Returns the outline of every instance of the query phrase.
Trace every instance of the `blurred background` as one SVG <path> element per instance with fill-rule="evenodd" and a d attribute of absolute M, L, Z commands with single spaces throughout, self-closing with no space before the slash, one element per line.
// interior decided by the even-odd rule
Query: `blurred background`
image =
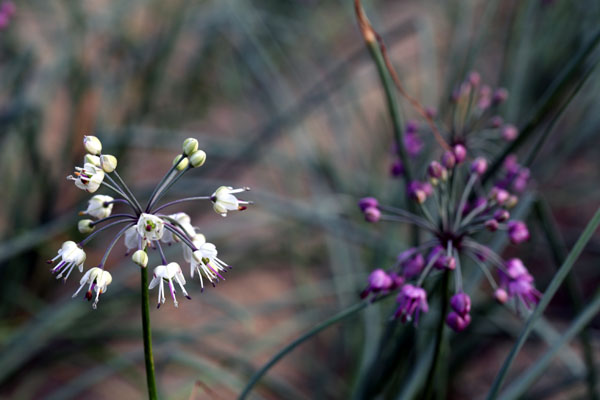
<path fill-rule="evenodd" d="M 87 196 L 64 178 L 83 160 L 83 134 L 98 135 L 107 151 L 119 157 L 119 172 L 143 200 L 170 166 L 184 138 L 196 136 L 209 159 L 171 189 L 171 197 L 209 194 L 220 185 L 253 187 L 247 197 L 256 203 L 250 210 L 221 218 L 205 203 L 186 203 L 184 208 L 234 270 L 216 289 L 209 288 L 201 295 L 197 280 L 187 284 L 192 300 L 151 310 L 159 386 L 164 399 L 234 399 L 256 370 L 288 342 L 321 321 L 356 302 L 370 270 L 389 267 L 406 244 L 408 232 L 397 225 L 366 225 L 356 206 L 357 198 L 373 194 L 392 204 L 402 204 L 401 183 L 388 175 L 393 137 L 378 76 L 356 26 L 352 1 L 296 0 L 48 1 L 17 1 L 15 13 L 0 18 L 0 397 L 13 399 L 143 398 L 146 392 L 139 310 L 139 273 L 120 243 L 108 262 L 114 281 L 95 311 L 82 298 L 70 298 L 78 286 L 76 274 L 65 284 L 54 279 L 45 263 L 66 239 L 80 240 L 77 212 L 86 208 Z M 489 85 L 506 87 L 510 94 L 501 114 L 520 127 L 530 119 L 545 91 L 595 34 L 600 16 L 599 1 L 372 0 L 363 2 L 368 15 L 384 38 L 406 88 L 424 104 L 443 110 L 453 87 L 475 68 Z M 600 201 L 600 74 L 595 70 L 596 48 L 561 95 L 569 105 L 549 108 L 536 123 L 548 136 L 531 167 L 533 194 L 547 205 L 567 248 L 571 247 Z M 358 376 L 368 368 L 395 301 L 389 298 L 314 337 L 270 371 L 250 397 L 258 399 L 347 399 L 356 390 Z M 522 317 L 493 304 L 490 287 L 482 283 L 469 331 L 450 337 L 451 356 L 447 370 L 447 399 L 483 398 L 522 325 Z M 587 398 L 582 348 L 576 340 L 557 357 L 547 375 L 530 388 L 528 398 Z M 509 381 L 530 364 L 574 317 L 573 291 L 561 290 L 509 375 Z M 506 247 L 504 254 L 524 257 L 542 292 L 556 270 L 557 259 L 535 219 L 534 202 L 522 201 L 519 212 L 530 224 L 532 238 L 528 246 Z M 573 289 L 584 302 L 599 284 L 600 237 L 596 235 L 574 268 Z M 410 398 L 403 390 L 411 371 L 397 371 L 395 387 L 382 387 L 382 398 Z M 402 358 L 418 359 L 427 331 L 414 330 Z M 87 267 L 97 264 L 109 239 L 110 234 L 87 245 Z M 587 330 L 595 360 L 600 360 L 599 319 Z M 172 246 L 166 256 L 182 261 L 181 250 Z M 523 155 L 542 144 L 533 139 L 522 148 Z M 402 103 L 407 119 L 416 116 L 407 103 Z M 424 134 L 427 149 L 434 151 L 435 142 Z"/>

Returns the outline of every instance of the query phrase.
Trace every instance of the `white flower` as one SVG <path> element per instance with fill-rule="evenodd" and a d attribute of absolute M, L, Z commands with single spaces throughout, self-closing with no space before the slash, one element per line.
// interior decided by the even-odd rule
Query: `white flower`
<path fill-rule="evenodd" d="M 102 145 L 100 141 L 97 137 L 93 136 L 84 136 L 84 146 L 89 153 L 93 155 L 100 155 L 102 149 Z"/>
<path fill-rule="evenodd" d="M 97 219 L 101 219 L 110 216 L 114 205 L 110 202 L 114 201 L 113 197 L 105 195 L 94 195 L 88 202 L 88 207 L 83 213 L 91 216 Z M 105 205 L 105 203 L 110 203 L 110 204 Z"/>
<path fill-rule="evenodd" d="M 160 284 L 158 294 L 158 301 L 157 308 L 159 308 L 161 304 L 165 304 L 164 285 L 165 281 L 168 284 L 169 290 L 173 299 L 175 307 L 178 307 L 178 303 L 175 294 L 175 289 L 173 283 L 173 279 L 177 282 L 186 298 L 191 299 L 184 287 L 186 282 L 180 267 L 178 263 L 172 262 L 166 265 L 160 265 L 155 268 L 153 278 L 149 285 L 149 289 L 152 289 Z"/>
<path fill-rule="evenodd" d="M 85 190 L 91 193 L 95 192 L 100 186 L 104 178 L 104 171 L 90 163 L 86 163 L 83 168 L 79 167 L 75 167 L 76 171 L 74 174 L 76 176 L 71 175 L 66 178 L 69 180 L 73 180 L 78 188 Z"/>
<path fill-rule="evenodd" d="M 178 213 L 169 215 L 163 218 L 171 221 L 182 231 L 190 238 L 193 239 L 196 233 L 194 228 L 191 224 L 190 216 L 183 212 Z M 177 235 L 173 234 L 173 232 L 166 230 L 163 234 L 161 241 L 164 243 L 169 244 L 177 242 L 181 240 Z"/>
<path fill-rule="evenodd" d="M 204 290 L 202 274 L 206 277 L 213 286 L 215 286 L 215 280 L 218 284 L 219 279 L 226 280 L 220 273 L 221 271 L 226 272 L 228 265 L 217 257 L 218 252 L 215 245 L 208 242 L 196 247 L 198 250 L 194 251 L 192 255 L 190 274 L 193 279 L 194 275 L 194 271 L 197 271 L 200 279 L 202 290 Z"/>
<path fill-rule="evenodd" d="M 236 198 L 233 194 L 244 192 L 250 190 L 249 188 L 242 188 L 234 189 L 231 187 L 221 186 L 212 194 L 211 199 L 214 202 L 213 207 L 216 212 L 222 216 L 226 217 L 228 211 L 238 210 L 242 210 L 246 209 L 246 205 L 251 203 L 247 201 L 242 201 Z"/>
<path fill-rule="evenodd" d="M 196 233 L 194 237 L 193 238 L 192 242 L 196 249 L 198 249 L 203 245 L 206 243 L 206 239 L 204 235 L 200 233 Z M 191 248 L 186 244 L 184 242 L 183 247 L 183 252 L 184 258 L 186 262 L 191 263 L 192 261 L 193 256 L 193 252 Z M 192 276 L 193 278 L 193 273 Z"/>
<path fill-rule="evenodd" d="M 99 295 L 107 291 L 107 287 L 112 281 L 112 277 L 109 272 L 97 267 L 93 267 L 84 274 L 80 281 L 80 287 L 74 294 L 72 297 L 76 297 L 83 287 L 87 284 L 89 285 L 85 297 L 88 301 L 92 299 L 92 291 L 97 292 L 91 308 L 96 309 L 99 299 Z"/>
<path fill-rule="evenodd" d="M 163 237 L 165 228 L 164 227 L 164 223 L 162 219 L 154 215 L 150 214 L 142 213 L 138 220 L 137 227 L 137 231 L 140 236 L 144 239 L 148 241 L 152 241 L 159 240 Z"/>
<path fill-rule="evenodd" d="M 141 244 L 141 248 L 145 248 L 144 243 L 140 243 L 140 236 L 138 233 L 136 226 L 132 226 L 125 231 L 124 238 L 124 243 L 128 250 L 128 254 L 131 250 L 138 249 Z"/>
<path fill-rule="evenodd" d="M 58 252 L 58 255 L 51 260 L 47 261 L 50 264 L 60 257 L 63 259 L 50 271 L 53 273 L 58 273 L 55 279 L 60 279 L 66 272 L 65 281 L 68 277 L 74 268 L 78 267 L 81 273 L 83 270 L 83 263 L 85 262 L 86 256 L 85 252 L 73 241 L 65 241 L 62 245 Z"/>

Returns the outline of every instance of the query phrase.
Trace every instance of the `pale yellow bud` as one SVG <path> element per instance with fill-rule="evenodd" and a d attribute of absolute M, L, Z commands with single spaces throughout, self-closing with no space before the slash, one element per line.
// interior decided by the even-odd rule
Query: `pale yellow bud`
<path fill-rule="evenodd" d="M 85 220 L 80 220 L 78 223 L 78 228 L 79 232 L 83 234 L 87 234 L 93 231 L 95 227 L 91 224 L 94 222 L 90 219 L 83 219 Z"/>
<path fill-rule="evenodd" d="M 95 155 L 100 155 L 102 149 L 102 145 L 100 141 L 97 137 L 93 136 L 84 136 L 84 145 L 86 149 L 90 154 Z"/>
<path fill-rule="evenodd" d="M 84 164 L 90 163 L 96 167 L 100 167 L 101 165 L 100 161 L 100 157 L 90 154 L 86 154 L 84 157 Z"/>
<path fill-rule="evenodd" d="M 148 261 L 148 257 L 147 253 L 143 250 L 137 250 L 132 256 L 132 261 L 136 264 L 143 268 L 147 267 Z"/>
<path fill-rule="evenodd" d="M 196 152 L 198 149 L 198 145 L 199 145 L 197 140 L 193 138 L 187 138 L 183 143 L 183 150 L 186 155 L 189 156 Z"/>
<path fill-rule="evenodd" d="M 177 170 L 182 171 L 188 167 L 189 163 L 189 161 L 187 157 L 184 157 L 178 164 L 176 168 Z M 175 158 L 173 161 L 173 165 L 175 165 L 180 158 L 181 156 L 179 155 L 175 157 Z"/>
<path fill-rule="evenodd" d="M 203 165 L 205 163 L 206 159 L 206 154 L 203 150 L 198 150 L 192 154 L 189 158 L 190 164 L 191 162 L 192 167 L 199 167 Z"/>
<path fill-rule="evenodd" d="M 104 172 L 109 173 L 113 172 L 116 169 L 117 165 L 117 159 L 115 156 L 109 155 L 102 155 L 101 154 L 100 159 L 101 166 Z"/>

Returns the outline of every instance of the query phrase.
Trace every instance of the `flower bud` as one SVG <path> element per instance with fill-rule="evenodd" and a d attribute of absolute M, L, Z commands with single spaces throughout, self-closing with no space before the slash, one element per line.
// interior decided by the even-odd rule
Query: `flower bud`
<path fill-rule="evenodd" d="M 90 219 L 83 219 L 85 220 L 80 220 L 78 223 L 78 228 L 79 232 L 83 234 L 87 234 L 93 231 L 95 227 L 91 224 L 94 222 Z"/>
<path fill-rule="evenodd" d="M 178 164 L 176 168 L 177 170 L 182 171 L 187 168 L 189 164 L 189 160 L 188 157 L 184 157 Z M 181 157 L 180 155 L 177 155 L 173 161 L 173 164 L 174 166 Z"/>
<path fill-rule="evenodd" d="M 117 165 L 117 159 L 115 156 L 111 155 L 101 155 L 100 158 L 100 163 L 102 168 L 104 172 L 109 173 L 113 172 L 116 169 Z"/>
<path fill-rule="evenodd" d="M 484 174 L 487 169 L 487 162 L 485 158 L 481 157 L 477 157 L 473 162 L 471 165 L 471 172 L 476 174 L 480 176 Z"/>
<path fill-rule="evenodd" d="M 378 222 L 381 216 L 381 213 L 378 208 L 374 207 L 369 207 L 364 210 L 365 220 L 372 223 Z"/>
<path fill-rule="evenodd" d="M 427 171 L 429 176 L 434 179 L 438 179 L 442 178 L 444 171 L 444 169 L 440 163 L 436 161 L 432 161 L 429 165 Z"/>
<path fill-rule="evenodd" d="M 456 163 L 459 164 L 463 162 L 466 159 L 467 151 L 464 145 L 460 144 L 456 144 L 453 148 L 453 152 L 455 157 Z"/>
<path fill-rule="evenodd" d="M 202 166 L 205 163 L 206 159 L 206 154 L 205 152 L 201 150 L 197 150 L 190 156 L 189 157 L 189 161 L 194 168 Z"/>
<path fill-rule="evenodd" d="M 471 85 L 473 86 L 477 86 L 479 85 L 481 81 L 481 77 L 479 73 L 476 71 L 471 71 L 468 76 L 468 80 Z"/>
<path fill-rule="evenodd" d="M 510 196 L 509 192 L 505 190 L 498 187 L 493 187 L 490 192 L 490 198 L 494 200 L 499 204 L 501 205 L 507 202 Z"/>
<path fill-rule="evenodd" d="M 507 100 L 508 96 L 508 90 L 504 88 L 499 88 L 494 91 L 492 101 L 494 105 L 497 105 Z"/>
<path fill-rule="evenodd" d="M 502 117 L 498 116 L 495 116 L 490 119 L 490 124 L 492 128 L 498 128 L 503 125 L 503 121 Z"/>
<path fill-rule="evenodd" d="M 366 209 L 372 207 L 376 208 L 380 205 L 379 204 L 377 199 L 373 197 L 367 197 L 360 199 L 358 203 L 359 208 L 364 212 Z"/>
<path fill-rule="evenodd" d="M 390 173 L 392 177 L 398 177 L 404 174 L 404 167 L 401 161 L 399 160 L 395 160 L 390 167 Z"/>
<path fill-rule="evenodd" d="M 183 150 L 185 155 L 189 156 L 195 153 L 198 149 L 198 141 L 194 138 L 188 138 L 184 140 L 183 145 Z"/>
<path fill-rule="evenodd" d="M 143 268 L 147 267 L 148 261 L 148 257 L 147 253 L 143 250 L 138 250 L 133 253 L 132 257 L 132 261 L 136 264 Z"/>
<path fill-rule="evenodd" d="M 461 315 L 464 315 L 470 313 L 471 307 L 471 301 L 470 296 L 463 292 L 461 292 L 456 294 L 451 298 L 450 303 L 451 306 L 454 311 Z"/>
<path fill-rule="evenodd" d="M 455 166 L 456 162 L 456 157 L 455 157 L 453 152 L 447 151 L 443 154 L 442 159 L 442 163 L 444 167 L 448 169 L 452 169 Z"/>
<path fill-rule="evenodd" d="M 508 294 L 505 289 L 499 288 L 495 291 L 494 295 L 495 299 L 501 304 L 505 304 L 508 299 Z"/>
<path fill-rule="evenodd" d="M 86 154 L 84 157 L 84 164 L 90 163 L 96 167 L 101 167 L 101 162 L 100 157 L 90 154 Z"/>
<path fill-rule="evenodd" d="M 90 154 L 95 155 L 100 155 L 102 149 L 102 145 L 100 141 L 97 137 L 93 136 L 84 136 L 84 146 L 87 152 L 88 151 Z"/>
<path fill-rule="evenodd" d="M 455 312 L 451 312 L 447 315 L 446 322 L 455 332 L 460 332 L 467 328 L 471 321 L 471 318 L 469 314 L 461 315 Z"/>
<path fill-rule="evenodd" d="M 519 244 L 526 241 L 530 239 L 530 234 L 527 227 L 524 222 L 516 220 L 508 221 L 508 232 L 510 240 L 514 244 Z"/>
<path fill-rule="evenodd" d="M 489 231 L 494 232 L 497 230 L 499 225 L 497 220 L 495 219 L 490 219 L 485 222 L 485 226 Z"/>
<path fill-rule="evenodd" d="M 498 209 L 494 214 L 494 218 L 499 222 L 503 222 L 507 221 L 510 217 L 510 213 L 506 210 L 502 209 Z"/>
<path fill-rule="evenodd" d="M 513 208 L 518 202 L 518 197 L 515 195 L 510 195 L 507 200 L 505 206 L 505 207 L 509 208 Z"/>
<path fill-rule="evenodd" d="M 518 135 L 518 130 L 515 126 L 511 124 L 508 124 L 502 127 L 502 136 L 504 140 L 508 141 L 512 141 L 516 139 Z"/>

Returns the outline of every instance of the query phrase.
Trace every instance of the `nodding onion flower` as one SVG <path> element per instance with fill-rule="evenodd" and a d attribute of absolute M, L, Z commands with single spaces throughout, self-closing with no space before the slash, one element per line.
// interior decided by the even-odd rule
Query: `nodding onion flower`
<path fill-rule="evenodd" d="M 489 140 L 513 140 L 518 133 L 512 125 L 503 125 L 500 117 L 494 115 L 495 107 L 506 99 L 508 94 L 503 88 L 493 92 L 488 86 L 481 86 L 479 74 L 471 73 L 452 98 L 454 113 L 449 135 L 452 139 L 439 159 L 431 160 L 423 174 L 426 179 L 407 182 L 406 193 L 421 215 L 382 204 L 375 197 L 365 197 L 357 203 L 367 222 L 374 223 L 388 221 L 412 224 L 427 232 L 429 238 L 419 246 L 404 250 L 399 256 L 394 266 L 387 271 L 380 268 L 374 270 L 369 277 L 367 286 L 360 296 L 381 296 L 397 290 L 398 307 L 395 316 L 405 322 L 413 320 L 417 322 L 420 313 L 428 312 L 427 293 L 424 285 L 427 279 L 438 271 L 444 271 L 454 277 L 454 294 L 450 300 L 451 310 L 445 321 L 456 332 L 466 329 L 470 322 L 471 299 L 464 291 L 461 265 L 465 258 L 471 259 L 484 273 L 493 289 L 496 298 L 501 304 L 513 298 L 515 307 L 530 309 L 539 301 L 541 294 L 533 285 L 533 278 L 521 260 L 515 259 L 505 261 L 489 247 L 481 243 L 478 234 L 489 231 L 496 235 L 505 231 L 513 244 L 519 244 L 528 240 L 530 236 L 526 223 L 510 218 L 510 209 L 518 203 L 518 194 L 524 190 L 529 176 L 529 170 L 520 166 L 513 155 L 507 157 L 498 180 L 490 187 L 486 188 L 481 179 L 489 166 L 486 157 L 478 156 L 467 162 L 471 151 L 477 150 L 480 144 Z M 496 282 L 490 269 L 496 269 L 500 285 Z M 414 133 L 417 129 L 413 122 L 409 130 Z M 444 122 L 440 120 L 437 126 L 443 126 Z M 418 154 L 410 153 L 412 159 Z"/>
<path fill-rule="evenodd" d="M 84 156 L 84 166 L 75 168 L 75 173 L 66 179 L 74 181 L 76 187 L 92 194 L 102 188 L 110 190 L 112 196 L 97 193 L 89 200 L 87 209 L 79 213 L 90 218 L 78 221 L 78 230 L 88 236 L 79 242 L 67 241 L 60 248 L 57 256 L 47 262 L 56 265 L 50 270 L 58 278 L 67 279 L 74 269 L 83 270 L 86 254 L 83 248 L 90 240 L 100 233 L 119 228 L 107 248 L 99 264 L 84 273 L 74 297 L 87 285 L 86 300 L 94 300 L 92 306 L 96 309 L 100 294 L 105 293 L 112 280 L 112 276 L 106 269 L 108 257 L 120 238 L 124 236 L 124 243 L 128 254 L 133 253 L 131 261 L 144 269 L 148 264 L 148 249 L 157 250 L 161 263 L 154 268 L 153 278 L 149 285 L 149 290 L 158 286 L 158 306 L 165 302 L 164 284 L 166 284 L 177 308 L 176 290 L 180 290 L 186 298 L 191 299 L 184 287 L 186 283 L 180 264 L 166 261 L 162 245 L 180 244 L 183 248 L 184 258 L 190 265 L 191 278 L 197 271 L 202 291 L 204 287 L 203 277 L 214 285 L 225 278 L 221 274 L 231 267 L 217 257 L 217 250 L 214 244 L 206 242 L 205 236 L 193 225 L 190 216 L 184 213 L 163 214 L 163 210 L 185 202 L 200 201 L 210 201 L 218 214 L 226 217 L 230 211 L 244 210 L 252 202 L 240 200 L 234 195 L 250 190 L 249 188 L 236 189 L 226 186 L 219 187 L 212 195 L 184 198 L 158 205 L 161 199 L 172 185 L 191 169 L 200 167 L 206 160 L 206 153 L 198 148 L 198 141 L 190 137 L 184 141 L 181 154 L 175 158 L 172 166 L 153 191 L 144 208 L 117 172 L 117 160 L 114 156 L 102 153 L 102 143 L 96 136 L 84 136 L 84 146 L 88 153 Z M 113 213 L 115 205 L 124 209 Z"/>

